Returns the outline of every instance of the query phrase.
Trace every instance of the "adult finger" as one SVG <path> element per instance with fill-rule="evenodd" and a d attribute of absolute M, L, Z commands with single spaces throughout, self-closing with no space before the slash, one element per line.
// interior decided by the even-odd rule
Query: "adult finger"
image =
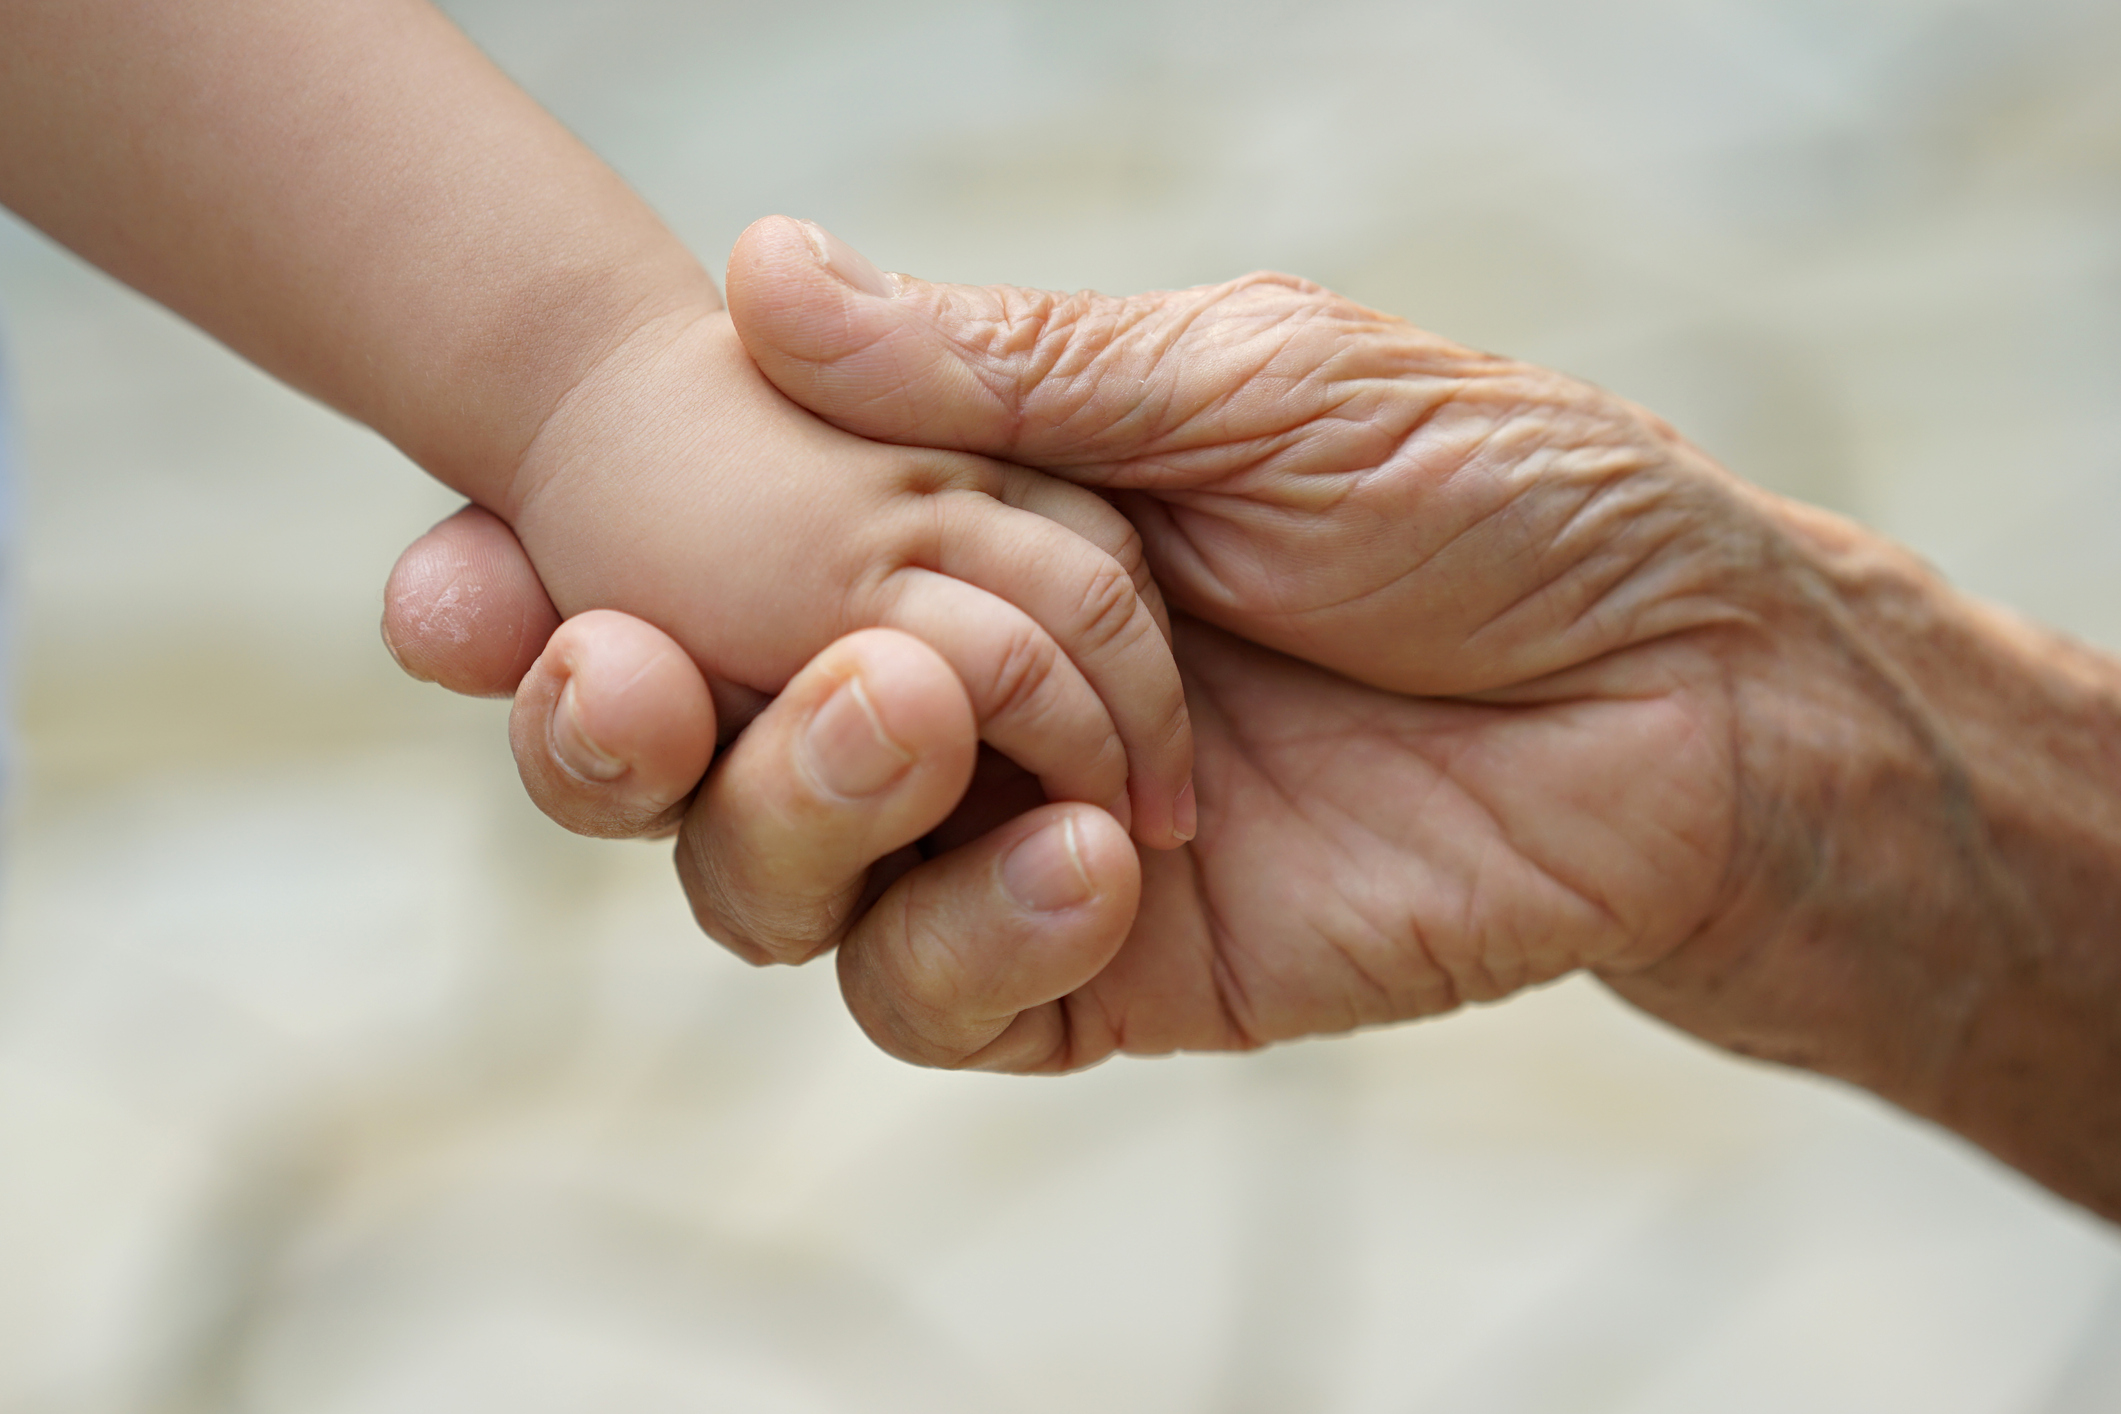
<path fill-rule="evenodd" d="M 382 630 L 386 646 L 407 674 L 468 696 L 507 696 L 516 689 L 561 621 L 515 535 L 502 520 L 477 506 L 466 506 L 415 541 L 398 559 L 386 586 Z"/>
<path fill-rule="evenodd" d="M 1341 494 L 1321 473 L 1376 468 L 1425 418 L 1504 362 L 1449 342 L 1294 277 L 1262 271 L 1216 285 L 1117 298 L 1089 291 L 1065 294 L 1005 286 L 938 284 L 880 271 L 846 243 L 810 224 L 775 216 L 753 224 L 733 250 L 727 281 L 732 322 L 756 364 L 787 396 L 847 430 L 879 440 L 975 452 L 1111 488 L 1230 490 L 1274 466 L 1294 465 L 1316 490 L 1280 489 L 1290 506 L 1316 510 Z"/>
<path fill-rule="evenodd" d="M 972 703 L 944 656 L 917 637 L 886 629 L 868 629 L 836 641 L 804 667 L 718 761 L 687 815 L 676 852 L 679 875 L 703 930 L 753 963 L 798 963 L 835 945 L 863 910 L 873 866 L 899 873 L 919 862 L 910 846 L 951 814 L 970 778 L 979 743 Z"/>
<path fill-rule="evenodd" d="M 592 611 L 568 620 L 557 629 L 518 689 L 510 721 L 510 740 L 527 793 L 548 816 L 576 833 L 609 838 L 626 838 L 663 833 L 675 828 L 715 749 L 717 720 L 711 695 L 695 664 L 675 641 L 643 621 L 612 611 Z"/>
<path fill-rule="evenodd" d="M 899 879 L 863 917 L 840 948 L 839 969 L 849 1011 L 883 1050 L 918 1064 L 1024 1072 L 1066 1070 L 1103 1058 L 1078 1047 L 1071 997 L 1107 965 L 1126 940 L 1140 897 L 1141 859 L 1116 821 L 1092 807 L 1061 803 L 1033 811 Z"/>
<path fill-rule="evenodd" d="M 1267 280 L 1300 300 L 1324 292 L 1288 277 L 1256 276 L 1230 285 L 1116 298 L 1090 291 L 1062 294 L 1014 287 L 935 284 L 904 275 L 885 275 L 838 238 L 808 223 L 768 217 L 744 232 L 732 254 L 728 275 L 731 320 L 757 365 L 789 397 L 845 429 L 880 440 L 970 451 L 1050 470 L 1142 457 L 1198 437 L 1223 442 L 1253 380 L 1270 373 L 1283 339 L 1249 340 L 1226 324 L 1250 302 L 1240 295 L 1245 285 Z M 1268 335 L 1285 334 L 1288 310 L 1264 311 Z M 1276 406 L 1272 416 L 1285 428 L 1286 406 Z"/>

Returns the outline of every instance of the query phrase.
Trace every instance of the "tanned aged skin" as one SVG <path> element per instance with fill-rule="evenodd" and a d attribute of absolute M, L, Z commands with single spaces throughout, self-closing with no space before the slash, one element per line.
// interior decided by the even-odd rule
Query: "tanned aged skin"
<path fill-rule="evenodd" d="M 724 757 L 697 797 L 643 745 L 628 780 L 587 792 L 541 763 L 545 732 L 518 734 L 527 779 L 563 823 L 634 791 L 636 819 L 683 820 L 678 857 L 704 924 L 747 955 L 799 960 L 836 945 L 849 1008 L 885 1049 L 920 1063 L 1034 1071 L 1086 1066 L 1112 1053 L 1229 1048 L 1434 1014 L 1582 968 L 1643 1009 L 1718 1046 L 1843 1078 L 1949 1127 L 2094 1211 L 2121 1218 L 2121 664 L 1957 593 L 1911 554 L 1852 523 L 1747 486 L 1643 409 L 1558 374 L 1460 347 L 1299 280 L 1275 275 L 1130 298 L 939 285 L 882 273 L 827 233 L 779 218 L 753 227 L 732 258 L 728 297 L 744 344 L 777 388 L 838 426 L 870 438 L 974 451 L 1093 486 L 1127 513 L 1141 541 L 1116 553 L 1161 586 L 1196 727 L 1200 834 L 1183 850 L 1110 860 L 1075 913 L 1027 911 L 995 884 L 1010 815 L 1039 801 L 1007 763 L 985 761 L 968 799 L 917 781 L 869 800 L 835 800 L 801 785 L 806 703 L 774 703 Z M 564 628 L 518 700 L 544 704 L 565 674 L 597 704 L 588 730 L 639 743 L 659 704 L 601 687 L 661 651 L 614 621 Z M 862 678 L 881 714 L 932 723 L 947 686 L 912 656 L 886 663 L 869 643 L 830 667 Z M 407 568 L 470 552 L 506 560 L 505 531 L 460 518 L 408 551 Z M 800 852 L 790 820 L 891 817 L 895 825 L 842 848 Z M 495 606 L 535 617 L 535 581 L 496 578 Z M 460 688 L 506 687 L 439 651 L 432 674 Z M 416 626 L 394 611 L 389 632 L 417 645 Z"/>

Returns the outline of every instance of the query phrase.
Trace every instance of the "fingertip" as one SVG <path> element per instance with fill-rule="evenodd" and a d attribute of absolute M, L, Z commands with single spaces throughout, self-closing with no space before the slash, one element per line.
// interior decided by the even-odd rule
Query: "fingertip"
<path fill-rule="evenodd" d="M 543 714 L 547 720 L 546 743 L 559 765 L 581 782 L 591 785 L 611 784 L 633 768 L 628 753 L 605 746 L 589 723 L 581 701 L 585 694 L 577 675 L 569 672 L 551 710 Z"/>
<path fill-rule="evenodd" d="M 776 214 L 756 220 L 741 234 L 731 252 L 729 274 L 741 274 L 753 299 L 784 289 L 790 281 L 844 290 L 880 299 L 894 299 L 907 285 L 907 278 L 882 271 L 853 246 L 816 222 Z M 776 277 L 761 284 L 759 276 Z"/>
<path fill-rule="evenodd" d="M 1123 831 L 1131 835 L 1134 831 L 1136 816 L 1133 804 L 1134 789 L 1131 785 L 1101 807 L 1106 813 L 1112 817 Z"/>
<path fill-rule="evenodd" d="M 467 506 L 420 537 L 398 558 L 386 585 L 381 630 L 386 649 L 407 674 L 464 695 L 506 697 L 524 678 L 561 621 L 519 542 L 504 521 L 477 506 Z"/>
<path fill-rule="evenodd" d="M 728 309 L 735 329 L 758 368 L 789 398 L 845 430 L 883 441 L 1000 454 L 1014 420 L 999 381 L 984 379 L 970 363 L 960 340 L 968 325 L 1006 323 L 1005 303 L 995 291 L 963 286 L 937 286 L 905 275 L 886 274 L 847 242 L 814 223 L 776 215 L 752 223 L 732 250 L 726 281 Z"/>
<path fill-rule="evenodd" d="M 1172 832 L 1178 844 L 1190 842 L 1198 834 L 1198 809 L 1194 783 L 1189 779 L 1182 789 L 1175 803 L 1173 827 Z"/>
<path fill-rule="evenodd" d="M 955 671 L 937 650 L 913 635 L 893 629 L 873 628 L 847 635 L 818 657 L 805 673 L 816 672 L 834 688 L 844 682 L 860 690 L 860 704 L 886 742 L 951 782 L 959 793 L 969 781 L 977 756 L 978 723 L 970 697 Z M 821 700 L 832 692 L 821 684 L 815 691 Z"/>
<path fill-rule="evenodd" d="M 814 224 L 783 214 L 774 214 L 754 220 L 739 236 L 732 249 L 729 267 L 730 272 L 744 270 L 748 272 L 809 250 L 815 255 L 805 228 Z"/>
<path fill-rule="evenodd" d="M 1127 793 L 1135 805 L 1131 816 L 1121 815 L 1118 821 L 1136 843 L 1153 850 L 1171 850 L 1189 843 L 1198 833 L 1198 807 L 1190 772 L 1190 741 L 1182 744 L 1184 759 L 1178 785 L 1174 788 L 1167 778 L 1153 779 L 1138 774 L 1130 777 Z"/>
<path fill-rule="evenodd" d="M 1141 847 L 1161 852 L 1179 849 L 1191 842 L 1198 833 L 1198 813 L 1192 784 L 1189 780 L 1175 793 L 1160 785 L 1139 787 L 1143 794 L 1154 802 L 1154 808 L 1141 810 L 1135 818 L 1136 823 L 1128 830 L 1129 838 Z"/>
<path fill-rule="evenodd" d="M 1141 863 L 1126 830 L 1109 813 L 1084 804 L 1066 802 L 1029 813 L 1012 829 L 1004 829 L 992 866 L 997 890 L 1033 928 L 1008 977 L 993 979 L 1013 988 L 1043 970 L 1053 973 L 1051 996 L 1037 994 L 1008 998 L 1018 1007 L 1050 999 L 1088 979 L 1109 955 L 1110 930 L 1087 920 L 1132 916 L 1139 897 Z M 1041 935 L 1050 941 L 1034 946 Z"/>
<path fill-rule="evenodd" d="M 831 364 L 857 347 L 858 333 L 849 329 L 850 303 L 861 288 L 835 273 L 829 261 L 832 244 L 852 250 L 813 224 L 777 214 L 752 223 L 733 246 L 725 280 L 731 318 L 747 350 L 776 383 L 785 375 L 799 375 L 805 365 Z M 854 256 L 867 275 L 882 278 L 865 258 Z"/>
<path fill-rule="evenodd" d="M 523 681 L 511 715 L 510 734 L 520 773 L 533 800 L 552 818 L 577 833 L 616 838 L 658 833 L 671 825 L 708 766 L 715 742 L 715 711 L 706 682 L 676 642 L 644 622 L 612 611 L 592 611 L 563 623 Z"/>
<path fill-rule="evenodd" d="M 900 293 L 903 283 L 900 277 L 880 270 L 866 257 L 835 235 L 813 222 L 799 220 L 798 225 L 816 258 L 826 272 L 857 293 L 879 299 L 893 299 Z"/>
<path fill-rule="evenodd" d="M 1095 900 L 1100 890 L 1086 859 L 1079 826 L 1073 814 L 1065 814 L 1045 828 L 1024 837 L 998 858 L 997 869 L 1003 891 L 1023 910 L 1037 914 L 1057 913 Z"/>
<path fill-rule="evenodd" d="M 1138 900 L 1140 887 L 1140 859 L 1124 826 L 1108 813 L 1090 806 L 1066 807 L 1066 819 L 1075 856 L 1092 891 L 1086 902 L 1095 903 L 1100 909 L 1132 916 Z"/>
<path fill-rule="evenodd" d="M 1121 829 L 1138 845 L 1160 851 L 1178 848 L 1190 842 L 1198 832 L 1198 811 L 1191 775 L 1191 743 L 1189 738 L 1179 742 L 1175 761 L 1157 763 L 1158 770 L 1132 771 L 1121 802 L 1132 806 L 1130 811 L 1111 811 Z"/>
<path fill-rule="evenodd" d="M 1191 841 L 1198 832 L 1198 809 L 1193 780 L 1194 745 L 1190 714 L 1182 694 L 1176 703 L 1175 716 L 1161 725 L 1154 735 L 1151 754 L 1145 758 L 1131 757 L 1127 791 L 1135 806 L 1130 824 L 1131 838 L 1145 847 L 1158 850 L 1174 849 Z"/>

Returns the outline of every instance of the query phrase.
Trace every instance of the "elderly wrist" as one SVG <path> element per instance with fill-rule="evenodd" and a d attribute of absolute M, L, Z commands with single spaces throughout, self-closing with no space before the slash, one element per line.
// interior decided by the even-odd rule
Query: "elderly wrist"
<path fill-rule="evenodd" d="M 2057 1190 L 2112 1217 L 2121 1217 L 2121 975 L 2121 663 L 1998 610 L 1963 601 L 1944 649 L 1914 666 L 1960 746 L 1993 862 L 1993 937 L 1987 982 L 1971 1011 L 1931 1115 Z"/>
<path fill-rule="evenodd" d="M 2121 1012 L 2121 882 L 2121 664 L 1961 596 L 1905 550 L 1832 516 L 1761 497 L 1758 506 L 1781 546 L 1743 631 L 1729 646 L 1745 821 L 1728 903 L 1703 932 L 1658 967 L 1610 982 L 1623 994 L 1715 1043 L 1852 1081 L 1954 1129 L 2065 1194 L 2117 1214 L 2121 1212 L 2121 1061 L 2110 1019 Z"/>
<path fill-rule="evenodd" d="M 2002 675 L 2001 648 L 1968 602 L 1908 551 L 1860 528 L 1809 508 L 1779 502 L 1770 511 L 1793 549 L 1798 606 L 1778 644 L 1779 670 L 1758 680 L 1782 739 L 1780 832 L 1770 847 L 1780 859 L 1777 940 L 1821 969 L 1810 981 L 1823 1022 L 1815 1068 L 1850 1079 L 1925 1115 L 1946 1112 L 1970 1034 L 2040 928 L 1993 827 L 1999 790 L 2012 768 L 1981 724 L 1982 703 L 1959 686 Z"/>
<path fill-rule="evenodd" d="M 1893 641 L 1933 608 L 1921 568 L 1893 547 L 1828 516 L 1747 494 L 1765 553 L 1734 595 L 1739 625 L 1721 634 L 1734 740 L 1738 831 L 1723 904 L 1695 936 L 1651 969 L 1606 980 L 1635 1002 L 1727 1049 L 1844 1078 L 1922 1109 L 1940 1085 L 1968 1001 L 1960 993 L 1977 968 L 1946 953 L 1985 933 L 1962 925 L 1967 902 L 1958 874 L 1938 863 L 1978 853 L 1979 828 L 1950 733 L 1906 673 Z"/>

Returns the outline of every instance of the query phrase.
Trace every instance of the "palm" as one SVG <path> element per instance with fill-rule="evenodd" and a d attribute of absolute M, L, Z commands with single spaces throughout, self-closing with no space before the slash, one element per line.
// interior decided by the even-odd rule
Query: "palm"
<path fill-rule="evenodd" d="M 1672 690 L 1651 696 L 1574 695 L 1538 705 L 1497 706 L 1405 697 L 1356 684 L 1192 622 L 1180 621 L 1179 648 L 1197 721 L 1202 833 L 1184 851 L 1143 854 L 1144 896 L 1136 928 L 1117 959 L 1068 1002 L 1078 1065 L 1109 1049 L 1223 1048 L 1416 1016 L 1503 994 L 1581 966 L 1657 956 L 1699 926 L 1729 833 L 1728 800 L 1701 782 L 1728 780 L 1719 697 L 1694 685 L 1685 649 L 1651 650 L 1661 661 L 1618 670 L 1664 677 Z"/>

